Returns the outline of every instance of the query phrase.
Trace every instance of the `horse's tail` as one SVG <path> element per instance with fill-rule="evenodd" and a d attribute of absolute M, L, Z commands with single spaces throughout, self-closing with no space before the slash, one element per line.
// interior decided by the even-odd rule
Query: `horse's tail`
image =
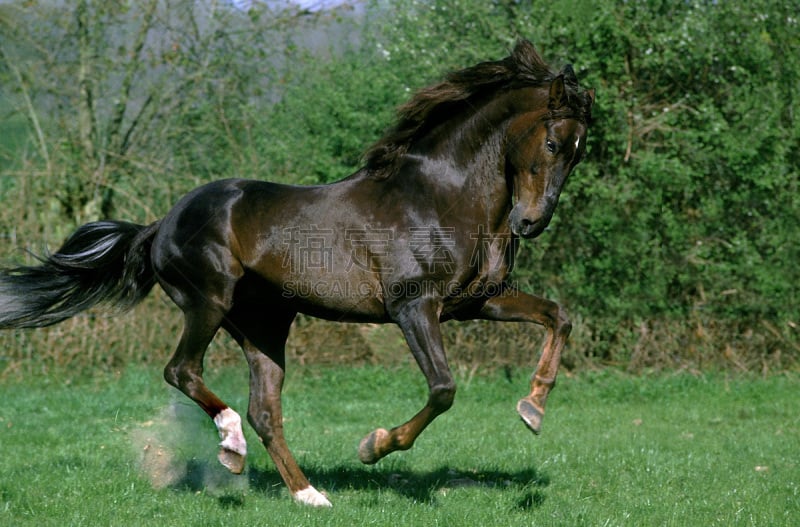
<path fill-rule="evenodd" d="M 125 222 L 99 221 L 80 226 L 54 254 L 39 258 L 41 264 L 36 266 L 24 266 L 0 271 L 0 329 L 47 326 L 60 322 L 96 305 L 102 303 L 129 310 L 148 294 L 155 282 L 150 256 L 152 241 L 159 226 L 158 222 L 145 226 Z"/>

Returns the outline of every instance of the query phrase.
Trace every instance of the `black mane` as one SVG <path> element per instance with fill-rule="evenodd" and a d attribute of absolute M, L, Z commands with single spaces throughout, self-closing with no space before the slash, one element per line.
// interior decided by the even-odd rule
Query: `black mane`
<path fill-rule="evenodd" d="M 396 124 L 365 153 L 366 169 L 381 170 L 391 166 L 407 152 L 411 143 L 425 131 L 453 115 L 454 106 L 486 93 L 524 87 L 536 87 L 548 84 L 559 75 L 545 63 L 532 44 L 526 40 L 520 40 L 510 55 L 500 60 L 483 62 L 471 67 L 450 73 L 443 82 L 421 89 L 409 101 L 398 108 Z M 580 95 L 577 79 L 571 67 L 567 66 L 563 72 L 570 101 L 580 101 L 572 113 L 585 121 L 591 119 L 584 111 L 584 97 Z"/>

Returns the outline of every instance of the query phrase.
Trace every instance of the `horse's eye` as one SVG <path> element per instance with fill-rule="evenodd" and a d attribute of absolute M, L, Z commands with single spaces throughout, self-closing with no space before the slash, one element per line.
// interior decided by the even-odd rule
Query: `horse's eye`
<path fill-rule="evenodd" d="M 547 149 L 551 154 L 556 152 L 557 146 L 556 142 L 551 139 L 547 139 L 546 142 L 546 147 Z"/>

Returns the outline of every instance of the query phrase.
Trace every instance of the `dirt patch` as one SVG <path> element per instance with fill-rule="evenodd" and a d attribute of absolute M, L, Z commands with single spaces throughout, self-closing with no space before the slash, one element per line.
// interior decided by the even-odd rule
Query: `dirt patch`
<path fill-rule="evenodd" d="M 217 462 L 217 445 L 219 441 L 217 433 L 212 424 L 202 412 L 190 405 L 174 402 L 159 411 L 153 418 L 132 429 L 130 433 L 131 443 L 137 457 L 139 469 L 154 488 L 168 488 L 187 489 L 195 491 L 217 492 L 244 491 L 248 489 L 248 478 L 232 474 Z"/>

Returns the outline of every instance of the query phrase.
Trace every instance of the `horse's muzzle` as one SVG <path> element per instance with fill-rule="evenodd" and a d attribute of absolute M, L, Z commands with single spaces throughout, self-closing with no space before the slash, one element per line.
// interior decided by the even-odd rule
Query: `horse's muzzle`
<path fill-rule="evenodd" d="M 536 214 L 534 209 L 524 209 L 518 205 L 513 208 L 509 216 L 509 223 L 512 233 L 523 238 L 533 238 L 541 234 L 549 224 L 552 215 L 552 211 L 544 214 Z"/>
<path fill-rule="evenodd" d="M 533 238 L 541 234 L 545 229 L 549 223 L 549 219 L 532 220 L 524 218 L 517 222 L 511 221 L 510 225 L 512 233 L 523 238 Z"/>

